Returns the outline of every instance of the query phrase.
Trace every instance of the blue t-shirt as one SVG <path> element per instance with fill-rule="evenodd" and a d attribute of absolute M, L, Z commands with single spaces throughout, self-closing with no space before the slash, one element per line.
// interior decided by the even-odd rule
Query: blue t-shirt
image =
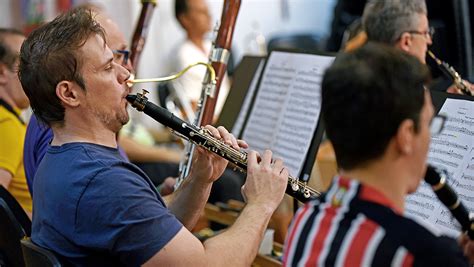
<path fill-rule="evenodd" d="M 61 146 L 50 146 L 36 173 L 34 183 L 32 241 L 57 253 L 60 257 L 78 266 L 139 266 L 147 261 L 170 241 L 183 226 L 166 207 L 162 199 L 147 176 L 139 168 L 123 159 L 117 149 L 89 143 L 69 143 Z"/>
<path fill-rule="evenodd" d="M 50 127 L 46 125 L 41 123 L 37 120 L 34 114 L 31 117 L 27 127 L 24 144 L 24 151 L 23 155 L 24 163 L 25 174 L 27 179 L 28 187 L 30 191 L 31 195 L 33 195 L 33 179 L 39 164 L 44 156 L 49 145 L 49 144 L 53 138 L 53 133 Z"/>
<path fill-rule="evenodd" d="M 24 168 L 29 190 L 31 195 L 33 196 L 33 182 L 35 174 L 40 163 L 46 153 L 46 151 L 53 138 L 53 133 L 50 127 L 38 121 L 35 115 L 33 114 L 30 119 L 25 136 L 23 157 L 24 161 Z M 128 159 L 124 151 L 119 147 L 120 154 L 128 161 Z"/>

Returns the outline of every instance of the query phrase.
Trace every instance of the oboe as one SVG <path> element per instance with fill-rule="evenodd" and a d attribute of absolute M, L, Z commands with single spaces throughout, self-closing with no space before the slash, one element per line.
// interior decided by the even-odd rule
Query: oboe
<path fill-rule="evenodd" d="M 175 134 L 222 157 L 235 164 L 236 168 L 243 172 L 247 171 L 247 152 L 236 149 L 215 138 L 204 128 L 193 125 L 173 115 L 171 112 L 148 101 L 148 98 L 144 95 L 148 92 L 145 89 L 144 92 L 133 95 L 128 95 L 127 99 L 137 111 L 142 111 L 157 121 L 172 129 Z M 320 193 L 295 177 L 289 176 L 286 193 L 298 200 L 302 202 L 306 202 L 320 195 Z"/>
<path fill-rule="evenodd" d="M 130 59 L 133 65 L 135 72 L 137 71 L 139 61 L 141 53 L 144 47 L 149 28 L 149 24 L 151 21 L 154 9 L 157 4 L 157 0 L 141 0 L 142 7 L 138 22 L 137 23 L 132 40 L 131 48 L 131 52 Z"/>
<path fill-rule="evenodd" d="M 435 61 L 440 70 L 448 77 L 453 80 L 454 83 L 457 88 L 460 89 L 463 94 L 471 96 L 473 95 L 469 88 L 466 85 L 461 77 L 455 69 L 446 62 L 443 61 L 439 59 L 429 50 L 427 52 L 431 58 Z"/>

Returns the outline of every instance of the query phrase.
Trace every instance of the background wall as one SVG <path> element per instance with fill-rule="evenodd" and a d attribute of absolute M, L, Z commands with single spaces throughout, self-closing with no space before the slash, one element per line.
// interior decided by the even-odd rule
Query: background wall
<path fill-rule="evenodd" d="M 233 46 L 233 53 L 236 64 L 244 54 L 253 54 L 257 52 L 254 40 L 257 34 L 262 34 L 267 40 L 277 35 L 306 33 L 318 35 L 323 37 L 328 35 L 336 0 L 242 0 L 241 6 L 234 33 Z M 173 47 L 185 37 L 184 33 L 180 28 L 174 17 L 174 0 L 158 0 L 158 5 L 155 9 L 146 43 L 140 63 L 138 77 L 152 77 L 161 76 L 169 73 L 166 62 L 169 54 Z M 73 0 L 74 5 L 86 2 L 90 2 L 102 5 L 115 21 L 119 24 L 126 36 L 130 41 L 141 9 L 141 4 L 139 0 Z M 24 7 L 25 2 L 42 4 L 45 19 L 50 20 L 57 15 L 56 6 L 56 0 L 0 0 L 0 27 L 23 27 L 24 21 L 21 14 L 25 12 Z M 220 20 L 223 0 L 207 0 L 214 21 Z"/>

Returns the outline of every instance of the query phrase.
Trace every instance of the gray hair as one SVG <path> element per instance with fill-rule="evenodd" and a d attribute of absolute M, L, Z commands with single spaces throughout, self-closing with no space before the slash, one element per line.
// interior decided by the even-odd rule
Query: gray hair
<path fill-rule="evenodd" d="M 363 27 L 365 30 L 370 41 L 375 41 L 389 44 L 393 44 L 400 38 L 403 33 L 411 30 L 415 30 L 419 22 L 419 15 L 422 14 L 427 15 L 427 9 L 425 0 L 371 0 L 365 5 L 362 21 Z"/>

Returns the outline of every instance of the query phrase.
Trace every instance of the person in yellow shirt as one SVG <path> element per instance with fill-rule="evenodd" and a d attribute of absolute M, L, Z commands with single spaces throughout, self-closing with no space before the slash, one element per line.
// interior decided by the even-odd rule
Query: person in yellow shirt
<path fill-rule="evenodd" d="M 32 202 L 30 194 L 28 190 L 23 164 L 23 148 L 26 126 L 20 115 L 21 109 L 26 109 L 29 105 L 29 101 L 23 90 L 17 75 L 19 60 L 18 56 L 22 44 L 25 38 L 21 32 L 13 29 L 0 28 L 0 185 L 4 186 L 17 200 L 26 212 L 31 216 L 32 208 Z"/>

